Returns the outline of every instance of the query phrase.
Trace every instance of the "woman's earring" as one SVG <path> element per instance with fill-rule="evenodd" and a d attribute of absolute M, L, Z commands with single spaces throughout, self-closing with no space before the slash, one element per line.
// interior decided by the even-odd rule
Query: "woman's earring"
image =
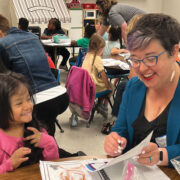
<path fill-rule="evenodd" d="M 172 82 L 174 78 L 175 74 L 175 70 L 174 70 L 171 75 L 170 82 Z"/>

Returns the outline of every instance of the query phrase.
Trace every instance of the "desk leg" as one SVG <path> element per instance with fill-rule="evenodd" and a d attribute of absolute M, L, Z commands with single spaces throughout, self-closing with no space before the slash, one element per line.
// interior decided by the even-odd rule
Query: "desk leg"
<path fill-rule="evenodd" d="M 73 51 L 72 54 L 74 58 L 75 48 L 76 47 L 71 47 L 73 48 Z"/>
<path fill-rule="evenodd" d="M 58 63 L 57 54 L 57 47 L 55 45 L 54 50 L 54 54 L 55 62 L 55 66 L 57 69 L 57 61 Z"/>

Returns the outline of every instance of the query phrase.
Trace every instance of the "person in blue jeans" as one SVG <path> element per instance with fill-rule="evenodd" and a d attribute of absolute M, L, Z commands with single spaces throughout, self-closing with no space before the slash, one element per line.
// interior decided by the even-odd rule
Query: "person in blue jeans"
<path fill-rule="evenodd" d="M 41 37 L 41 39 L 52 39 L 52 37 L 58 34 L 63 34 L 64 36 L 65 32 L 62 30 L 61 26 L 61 22 L 56 18 L 51 18 L 49 21 L 48 26 L 49 27 L 45 29 Z M 69 58 L 70 54 L 70 52 L 64 47 L 58 47 L 57 50 L 57 55 L 62 55 L 63 58 L 61 63 L 60 64 L 59 68 L 62 69 L 66 70 L 67 71 L 68 69 L 66 64 Z M 55 62 L 54 49 L 53 47 L 45 47 L 45 50 L 49 55 L 53 61 L 54 62 Z"/>
<path fill-rule="evenodd" d="M 64 112 L 68 106 L 69 102 L 69 98 L 65 90 L 61 93 L 62 88 L 58 83 L 53 75 L 49 66 L 45 52 L 43 47 L 37 36 L 33 33 L 21 30 L 15 27 L 10 28 L 8 20 L 0 14 L 0 55 L 2 59 L 0 59 L 7 69 L 14 72 L 22 74 L 26 77 L 31 86 L 34 95 L 39 95 L 44 98 L 41 102 L 35 105 L 35 109 L 37 112 L 37 116 L 40 121 L 45 125 L 47 130 L 50 135 L 54 136 L 55 130 L 55 124 L 56 116 Z M 49 95 L 49 99 L 44 100 L 47 95 L 47 90 Z M 55 91 L 55 96 L 51 93 Z"/>

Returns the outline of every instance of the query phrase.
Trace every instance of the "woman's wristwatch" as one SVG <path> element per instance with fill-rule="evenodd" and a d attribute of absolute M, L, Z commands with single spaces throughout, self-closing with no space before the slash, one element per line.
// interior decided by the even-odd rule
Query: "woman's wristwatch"
<path fill-rule="evenodd" d="M 162 152 L 161 148 L 158 148 L 160 154 L 159 155 L 159 160 L 157 164 L 158 165 L 160 165 L 162 163 L 163 159 L 163 150 Z"/>

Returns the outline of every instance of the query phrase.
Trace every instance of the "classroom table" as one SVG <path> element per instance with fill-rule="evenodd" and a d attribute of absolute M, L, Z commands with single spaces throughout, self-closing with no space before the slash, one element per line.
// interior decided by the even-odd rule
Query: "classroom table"
<path fill-rule="evenodd" d="M 39 167 L 39 163 L 36 163 L 36 164 L 24 167 L 17 169 L 16 170 L 12 172 L 8 172 L 4 174 L 0 175 L 0 180 L 40 180 L 41 178 L 40 170 Z M 172 180 L 180 180 L 180 176 L 176 170 L 166 167 L 160 167 L 161 170 Z M 103 155 L 105 156 L 83 156 L 68 158 L 60 159 L 56 161 L 65 161 L 70 160 L 68 161 L 75 160 L 81 160 L 97 158 L 107 158 L 107 156 Z"/>
<path fill-rule="evenodd" d="M 81 46 L 73 46 L 71 45 L 71 41 L 63 43 L 55 43 L 51 40 L 53 39 L 49 39 L 47 40 L 41 40 L 42 45 L 45 46 L 53 47 L 54 49 L 55 64 L 55 67 L 57 67 L 57 60 L 58 62 L 57 55 L 58 57 L 57 52 L 57 48 L 59 47 L 72 48 L 73 49 L 72 56 L 74 57 L 75 52 L 75 48 L 79 48 Z"/>

